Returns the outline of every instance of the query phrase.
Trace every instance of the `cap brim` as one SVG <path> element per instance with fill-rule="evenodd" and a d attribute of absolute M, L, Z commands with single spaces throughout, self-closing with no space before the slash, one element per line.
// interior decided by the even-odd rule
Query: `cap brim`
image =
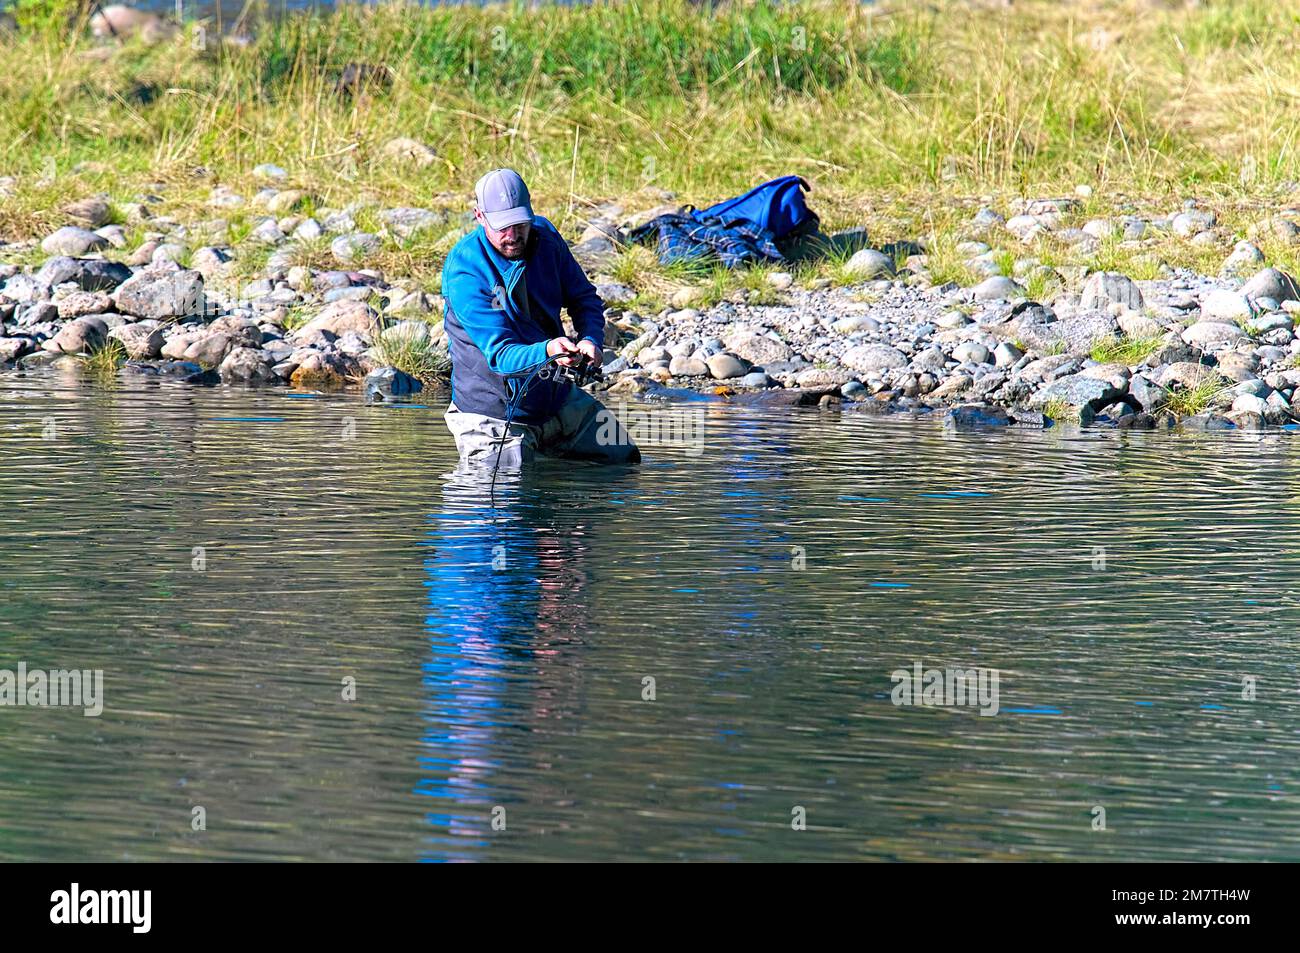
<path fill-rule="evenodd" d="M 531 209 L 525 206 L 494 212 L 483 212 L 484 216 L 488 223 L 494 230 L 499 231 L 513 225 L 528 223 L 532 224 L 534 216 Z"/>

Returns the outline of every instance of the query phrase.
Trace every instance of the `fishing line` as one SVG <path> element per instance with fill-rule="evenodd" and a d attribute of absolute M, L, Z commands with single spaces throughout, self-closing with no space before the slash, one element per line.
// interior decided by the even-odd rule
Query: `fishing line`
<path fill-rule="evenodd" d="M 505 425 L 497 445 L 490 487 L 490 506 L 495 510 L 495 486 L 500 465 L 500 456 L 507 438 L 515 415 L 534 380 L 554 380 L 567 379 L 575 386 L 581 387 L 586 384 L 602 378 L 601 370 L 584 354 L 579 364 L 571 366 L 561 365 L 556 362 L 566 354 L 559 354 L 509 375 L 505 375 L 507 382 L 514 382 L 523 377 L 523 383 L 515 388 L 506 405 Z M 548 369 L 554 363 L 554 368 Z"/>

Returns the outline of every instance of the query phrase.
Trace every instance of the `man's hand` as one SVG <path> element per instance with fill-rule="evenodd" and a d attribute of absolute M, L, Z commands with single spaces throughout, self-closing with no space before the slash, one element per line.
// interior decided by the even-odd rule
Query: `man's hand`
<path fill-rule="evenodd" d="M 579 345 L 574 343 L 569 337 L 565 336 L 552 339 L 547 344 L 546 352 L 548 357 L 558 357 L 556 363 L 566 366 L 576 366 L 581 360 L 582 352 Z"/>
<path fill-rule="evenodd" d="M 549 341 L 547 347 L 547 357 L 558 357 L 557 363 L 566 366 L 575 366 L 581 363 L 584 357 L 596 368 L 602 367 L 604 362 L 603 351 L 592 340 L 585 338 L 575 344 L 569 337 L 559 337 Z"/>
<path fill-rule="evenodd" d="M 577 343 L 578 350 L 588 358 L 593 368 L 602 368 L 604 361 L 603 350 L 599 347 L 589 338 L 584 338 Z"/>

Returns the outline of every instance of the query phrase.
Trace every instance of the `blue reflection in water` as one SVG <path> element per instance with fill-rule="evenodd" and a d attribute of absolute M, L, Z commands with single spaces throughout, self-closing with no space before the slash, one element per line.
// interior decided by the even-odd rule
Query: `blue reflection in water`
<path fill-rule="evenodd" d="M 547 748 L 551 723 L 578 713 L 582 705 L 583 650 L 590 576 L 587 561 L 592 531 L 604 521 L 603 503 L 591 500 L 603 487 L 578 485 L 569 492 L 546 485 L 536 472 L 498 475 L 493 507 L 487 476 L 461 467 L 442 486 L 443 511 L 430 516 L 429 554 L 425 560 L 430 611 L 426 619 L 431 654 L 422 667 L 427 727 L 422 737 L 421 778 L 414 793 L 435 799 L 436 808 L 424 816 L 433 830 L 425 860 L 477 860 L 493 836 L 493 808 L 504 807 L 508 830 L 511 805 L 548 799 L 545 770 L 552 757 Z M 533 733 L 526 764 L 503 765 L 497 754 L 505 734 Z M 626 471 L 578 466 L 574 478 L 598 469 L 615 481 Z"/>

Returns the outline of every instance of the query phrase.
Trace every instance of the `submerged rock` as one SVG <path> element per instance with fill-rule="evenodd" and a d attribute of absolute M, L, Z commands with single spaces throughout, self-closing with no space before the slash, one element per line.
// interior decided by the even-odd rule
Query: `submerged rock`
<path fill-rule="evenodd" d="M 972 405 L 963 405 L 953 408 L 946 416 L 944 422 L 945 427 L 961 430 L 967 430 L 991 427 L 1002 427 L 1010 425 L 1011 419 L 1003 408 L 994 406 Z"/>
<path fill-rule="evenodd" d="M 1209 412 L 1186 417 L 1179 421 L 1180 426 L 1192 430 L 1229 430 L 1234 429 L 1235 425 L 1232 421 L 1219 414 Z"/>
<path fill-rule="evenodd" d="M 1052 427 L 1055 423 L 1051 418 L 1040 412 L 1019 408 L 1013 408 L 1010 412 L 1013 427 L 1029 429 L 1044 429 Z"/>
<path fill-rule="evenodd" d="M 265 361 L 262 352 L 249 347 L 237 346 L 230 350 L 220 364 L 219 375 L 223 381 L 255 384 L 274 383 L 280 379 L 272 372 L 270 364 Z"/>
<path fill-rule="evenodd" d="M 825 397 L 839 398 L 838 389 L 774 388 L 749 391 L 733 394 L 728 399 L 730 403 L 764 406 L 788 406 L 808 407 L 819 406 Z M 860 402 L 849 405 L 854 408 L 861 407 Z"/>
<path fill-rule="evenodd" d="M 1156 418 L 1147 412 L 1143 411 L 1122 416 L 1117 420 L 1117 426 L 1122 429 L 1155 430 L 1157 423 Z"/>
<path fill-rule="evenodd" d="M 410 396 L 419 392 L 424 388 L 421 381 L 394 367 L 384 367 L 370 373 L 364 380 L 365 396 L 366 400 L 371 402 L 386 401 Z"/>

